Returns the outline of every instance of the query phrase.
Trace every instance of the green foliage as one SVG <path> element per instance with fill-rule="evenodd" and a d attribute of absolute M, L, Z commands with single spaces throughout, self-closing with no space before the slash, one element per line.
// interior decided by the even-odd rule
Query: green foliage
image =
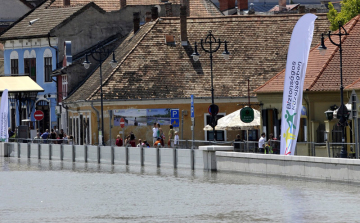
<path fill-rule="evenodd" d="M 338 13 L 334 8 L 333 4 L 330 1 L 329 6 L 329 11 L 327 15 L 328 19 L 331 23 L 330 30 L 334 31 L 338 29 L 339 27 L 339 23 L 342 25 L 349 21 L 354 17 L 360 14 L 360 0 L 345 0 L 341 1 L 341 12 Z"/>

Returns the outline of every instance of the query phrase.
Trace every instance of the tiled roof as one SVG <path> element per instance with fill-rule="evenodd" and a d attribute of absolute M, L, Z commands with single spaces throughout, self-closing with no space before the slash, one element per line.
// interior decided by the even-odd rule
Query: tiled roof
<path fill-rule="evenodd" d="M 326 54 L 323 56 L 320 55 L 318 50 L 319 44 L 313 47 L 310 51 L 304 84 L 304 90 L 311 91 L 338 91 L 340 87 L 340 60 L 339 47 L 332 44 L 328 38 L 324 40 L 327 48 Z M 344 87 L 348 86 L 347 89 L 352 89 L 359 85 L 358 80 L 359 76 L 360 52 L 360 23 L 359 25 L 360 14 L 346 24 L 344 27 L 350 35 L 345 37 L 342 42 L 343 56 L 342 60 L 343 62 L 343 85 Z M 256 93 L 277 92 L 282 92 L 285 74 L 285 70 L 283 70 L 262 86 L 256 89 Z M 320 43 L 320 38 L 314 35 L 313 39 L 313 43 L 316 42 Z M 333 40 L 338 44 L 338 37 L 333 36 Z"/>
<path fill-rule="evenodd" d="M 286 10 L 290 10 L 289 11 L 294 9 L 298 7 L 300 4 L 289 4 L 291 5 L 286 5 Z M 272 9 L 269 10 L 270 12 L 275 11 L 279 11 L 279 5 L 274 6 Z"/>
<path fill-rule="evenodd" d="M 222 15 L 218 8 L 209 0 L 190 0 L 190 17 L 199 17 L 218 16 Z M 114 11 L 120 9 L 120 0 L 71 0 L 71 5 L 81 5 L 86 4 L 92 1 L 100 7 L 106 11 Z M 127 0 L 125 5 L 157 5 L 166 3 L 159 0 Z M 63 7 L 63 0 L 56 0 L 52 3 L 51 7 Z M 180 0 L 169 0 L 168 2 L 175 4 L 180 4 Z"/>
<path fill-rule="evenodd" d="M 201 55 L 199 62 L 193 62 L 191 55 L 194 49 L 194 42 L 206 37 L 209 30 L 213 30 L 214 37 L 228 41 L 228 49 L 231 54 L 230 59 L 226 62 L 221 55 L 223 47 L 214 54 L 213 65 L 215 97 L 241 97 L 247 95 L 246 79 L 250 78 L 251 91 L 260 86 L 285 67 L 287 51 L 292 30 L 301 15 L 279 15 L 277 16 L 232 16 L 208 18 L 196 18 L 188 19 L 188 28 L 189 46 L 180 46 L 180 29 L 179 18 L 161 18 L 154 24 L 146 24 L 136 35 L 128 37 L 116 50 L 116 59 L 121 62 L 114 72 L 104 61 L 103 83 L 104 99 L 112 100 L 172 98 L 189 98 L 192 93 L 198 97 L 210 97 L 210 64 L 209 55 L 198 48 Z M 65 102 L 73 102 L 79 100 L 96 100 L 100 98 L 99 89 L 99 71 L 97 71 L 72 95 Z M 320 34 L 328 29 L 329 25 L 326 15 L 322 13 L 315 22 L 315 29 L 314 40 L 320 39 Z M 175 35 L 176 46 L 166 45 L 164 41 L 164 35 Z"/>
<path fill-rule="evenodd" d="M 120 8 L 120 0 L 70 0 L 70 2 L 71 6 L 84 5 L 90 3 L 88 2 L 93 2 L 106 11 L 112 11 L 119 10 Z M 63 0 L 56 0 L 51 4 L 50 8 L 61 7 L 63 7 Z"/>
<path fill-rule="evenodd" d="M 49 0 L 34 10 L 33 12 L 16 22 L 11 28 L 1 35 L 0 39 L 18 39 L 32 37 L 38 37 L 47 36 L 50 31 L 57 26 L 66 20 L 80 12 L 87 7 L 94 6 L 100 10 L 102 10 L 92 3 L 85 6 L 78 6 L 62 8 L 49 8 L 47 7 L 52 0 Z M 35 21 L 32 25 L 28 25 L 30 21 Z"/>

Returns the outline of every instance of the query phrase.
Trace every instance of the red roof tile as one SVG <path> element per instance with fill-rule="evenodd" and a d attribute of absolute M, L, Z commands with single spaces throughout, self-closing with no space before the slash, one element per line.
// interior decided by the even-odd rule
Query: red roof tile
<path fill-rule="evenodd" d="M 328 38 L 324 40 L 327 47 L 326 55 L 322 56 L 320 55 L 318 50 L 319 44 L 313 47 L 310 51 L 304 85 L 304 90 L 311 91 L 338 91 L 340 87 L 340 58 L 339 47 L 332 44 Z M 359 75 L 359 71 L 358 64 L 360 64 L 360 25 L 359 23 L 360 15 L 354 18 L 345 25 L 344 27 L 350 35 L 342 38 L 343 58 L 343 86 L 352 86 L 352 88 L 358 85 L 353 82 L 358 81 Z M 282 92 L 283 88 L 285 73 L 285 69 L 279 73 L 262 86 L 255 90 L 256 93 L 277 92 Z M 320 42 L 320 38 L 316 39 L 314 34 L 313 42 Z M 339 39 L 333 36 L 333 39 L 337 44 Z"/>

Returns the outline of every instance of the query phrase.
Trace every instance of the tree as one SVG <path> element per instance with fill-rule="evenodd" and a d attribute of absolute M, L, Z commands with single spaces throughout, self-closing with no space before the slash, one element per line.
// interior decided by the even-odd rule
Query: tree
<path fill-rule="evenodd" d="M 354 17 L 360 14 L 360 0 L 344 0 L 340 2 L 341 6 L 341 12 L 338 13 L 334 8 L 333 4 L 330 1 L 329 6 L 329 11 L 327 15 L 328 19 L 331 23 L 330 30 L 334 31 L 338 29 L 339 27 L 339 23 L 342 25 L 349 21 Z"/>

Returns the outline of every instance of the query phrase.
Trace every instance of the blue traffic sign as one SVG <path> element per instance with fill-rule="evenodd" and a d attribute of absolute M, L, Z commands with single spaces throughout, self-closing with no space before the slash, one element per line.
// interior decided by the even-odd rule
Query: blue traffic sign
<path fill-rule="evenodd" d="M 173 126 L 174 127 L 179 127 L 179 119 L 171 119 L 171 123 Z"/>
<path fill-rule="evenodd" d="M 194 118 L 194 95 L 191 95 L 191 118 Z"/>
<path fill-rule="evenodd" d="M 179 109 L 171 109 L 171 119 L 179 119 Z"/>

